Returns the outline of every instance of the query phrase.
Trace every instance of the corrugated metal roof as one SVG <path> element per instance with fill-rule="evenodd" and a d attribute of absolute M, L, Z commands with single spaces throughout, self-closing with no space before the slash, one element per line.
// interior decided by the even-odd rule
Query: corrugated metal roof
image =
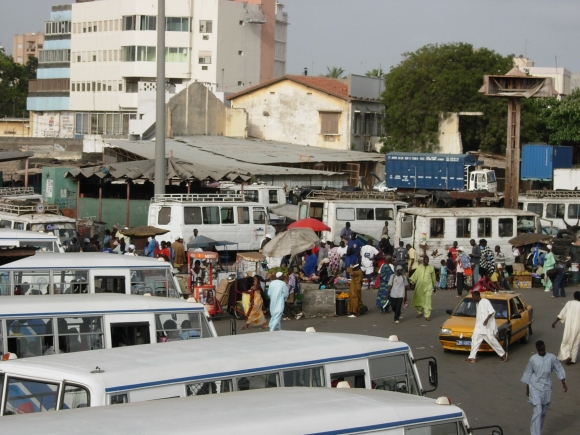
<path fill-rule="evenodd" d="M 0 161 L 10 161 L 23 159 L 35 156 L 33 152 L 0 152 Z"/>
<path fill-rule="evenodd" d="M 205 167 L 205 170 L 213 172 L 212 178 L 217 181 L 224 178 L 233 179 L 236 174 L 246 179 L 251 175 L 258 176 L 302 175 L 317 176 L 324 175 L 328 176 L 341 175 L 341 173 L 297 168 L 291 168 L 266 165 L 281 162 L 272 156 L 268 159 L 258 159 L 259 153 L 256 149 L 251 154 L 248 149 L 238 148 L 235 144 L 241 144 L 240 140 L 234 139 L 230 142 L 221 140 L 230 138 L 203 136 L 196 136 L 194 141 L 195 145 L 188 143 L 190 138 L 166 139 L 166 155 L 170 153 L 177 159 L 192 163 L 199 167 Z M 108 140 L 108 146 L 121 148 L 143 157 L 145 159 L 155 159 L 155 143 L 151 141 L 138 141 Z M 207 141 L 204 146 L 200 146 L 202 141 Z"/>

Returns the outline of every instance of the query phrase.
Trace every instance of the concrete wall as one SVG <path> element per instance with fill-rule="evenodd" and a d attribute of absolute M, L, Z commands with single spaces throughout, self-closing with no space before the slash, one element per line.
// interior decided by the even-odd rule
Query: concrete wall
<path fill-rule="evenodd" d="M 121 228 L 125 226 L 126 216 L 126 199 L 102 199 L 102 214 L 103 220 L 107 225 L 107 229 L 116 224 Z M 146 200 L 130 200 L 130 227 L 143 225 L 147 225 L 147 214 L 150 201 Z M 99 202 L 98 198 L 80 198 L 80 217 L 98 216 L 99 206 Z M 162 238 L 158 240 L 164 240 Z"/>
<path fill-rule="evenodd" d="M 439 134 L 438 132 L 439 144 L 436 152 L 441 153 L 458 154 L 462 154 L 462 144 L 459 129 L 459 115 L 456 113 L 450 113 L 447 118 L 441 117 L 439 125 Z"/>
<path fill-rule="evenodd" d="M 289 80 L 284 80 L 240 96 L 232 100 L 232 107 L 245 109 L 248 114 L 248 136 L 263 139 L 342 150 L 349 150 L 350 126 L 349 101 L 338 98 L 294 82 Z M 321 135 L 321 129 L 320 112 L 335 112 L 340 113 L 338 135 Z"/>
<path fill-rule="evenodd" d="M 336 313 L 336 304 L 335 300 L 336 294 L 336 290 L 319 290 L 317 285 L 315 286 L 308 286 L 307 284 L 303 284 L 303 292 L 302 311 L 305 316 L 334 316 Z"/>
<path fill-rule="evenodd" d="M 17 119 L 5 118 L 0 120 L 0 136 L 5 137 L 30 137 L 32 134 L 29 121 L 28 119 Z"/>
<path fill-rule="evenodd" d="M 238 137 L 246 137 L 246 113 L 239 109 L 229 109 L 205 86 L 199 82 L 195 82 L 172 98 L 167 105 L 167 120 L 168 126 L 167 130 L 169 136 L 212 135 L 224 135 Z"/>

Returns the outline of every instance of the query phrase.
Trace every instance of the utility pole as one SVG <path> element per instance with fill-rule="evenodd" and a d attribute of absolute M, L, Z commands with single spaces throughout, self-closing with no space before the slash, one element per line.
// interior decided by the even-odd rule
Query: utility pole
<path fill-rule="evenodd" d="M 165 109 L 165 0 L 158 0 L 157 39 L 157 75 L 156 88 L 156 124 L 155 147 L 155 181 L 154 192 L 156 195 L 165 193 L 166 164 L 165 153 L 165 127 L 166 122 Z"/>

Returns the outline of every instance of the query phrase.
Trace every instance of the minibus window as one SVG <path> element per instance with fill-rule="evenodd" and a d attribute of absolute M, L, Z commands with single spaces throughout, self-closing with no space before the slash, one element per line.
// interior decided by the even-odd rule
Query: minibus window
<path fill-rule="evenodd" d="M 58 332 L 57 330 L 60 352 L 74 352 L 103 349 L 103 334 L 102 317 L 70 317 L 66 318 L 59 318 L 57 324 Z"/>
<path fill-rule="evenodd" d="M 15 222 L 14 225 L 14 229 L 24 230 L 25 228 L 25 224 L 22 222 Z"/>
<path fill-rule="evenodd" d="M 5 228 L 9 229 L 12 228 L 12 222 L 7 220 L 0 220 L 0 228 Z"/>
<path fill-rule="evenodd" d="M 311 203 L 310 205 L 309 214 L 308 218 L 309 217 L 317 219 L 322 220 L 324 208 L 324 204 L 320 203 Z"/>
<path fill-rule="evenodd" d="M 90 396 L 88 390 L 82 387 L 76 385 L 65 383 L 64 388 L 63 402 L 60 408 L 63 410 L 79 408 L 90 407 Z"/>
<path fill-rule="evenodd" d="M 0 296 L 6 296 L 11 295 L 11 290 L 10 275 L 8 272 L 4 271 L 5 272 L 0 272 Z"/>
<path fill-rule="evenodd" d="M 124 294 L 126 293 L 125 278 L 124 276 L 95 276 L 94 283 L 95 293 L 117 293 Z"/>
<path fill-rule="evenodd" d="M 202 220 L 201 207 L 184 207 L 184 225 L 202 225 Z"/>
<path fill-rule="evenodd" d="M 430 219 L 430 238 L 442 238 L 444 237 L 445 229 L 445 223 L 444 219 L 440 218 L 436 218 L 434 219 Z"/>
<path fill-rule="evenodd" d="M 213 206 L 209 207 L 203 207 L 203 224 L 210 225 L 219 225 L 220 223 L 219 207 Z"/>
<path fill-rule="evenodd" d="M 182 312 L 180 313 L 170 313 L 156 314 L 156 326 L 157 342 L 184 340 L 201 338 L 202 336 L 207 337 L 202 334 L 202 328 L 201 324 L 205 319 L 202 320 L 202 313 L 188 313 Z"/>
<path fill-rule="evenodd" d="M 265 224 L 266 216 L 264 209 L 260 208 L 260 209 L 253 208 L 253 220 L 254 224 Z"/>
<path fill-rule="evenodd" d="M 129 403 L 127 394 L 117 394 L 119 395 L 115 395 L 111 396 L 110 404 L 112 405 L 117 404 Z"/>
<path fill-rule="evenodd" d="M 365 379 L 365 374 L 364 370 L 358 370 L 358 371 L 335 373 L 330 375 L 331 383 L 331 387 L 334 388 L 338 385 L 339 382 L 345 381 L 349 384 L 351 388 L 359 388 L 363 389 L 366 388 Z"/>
<path fill-rule="evenodd" d="M 394 216 L 394 212 L 393 209 L 389 208 L 376 208 L 375 210 L 376 216 L 376 220 L 382 221 L 389 220 L 393 220 Z"/>
<path fill-rule="evenodd" d="M 249 202 L 254 202 L 258 203 L 259 201 L 259 195 L 257 190 L 246 190 L 248 191 L 244 191 L 244 196 L 246 201 Z"/>
<path fill-rule="evenodd" d="M 357 213 L 357 220 L 374 220 L 374 209 L 372 208 L 358 208 L 356 209 Z"/>
<path fill-rule="evenodd" d="M 158 216 L 158 225 L 167 225 L 170 223 L 171 219 L 171 207 L 162 207 L 159 209 Z"/>
<path fill-rule="evenodd" d="M 20 358 L 48 355 L 56 353 L 54 345 L 53 322 L 52 318 L 36 318 L 32 319 L 20 319 L 16 320 L 10 319 L 6 319 L 8 342 L 8 351 L 15 354 Z"/>
<path fill-rule="evenodd" d="M 88 271 L 84 270 L 53 270 L 54 294 L 81 294 L 88 293 Z"/>
<path fill-rule="evenodd" d="M 538 215 L 539 217 L 543 217 L 543 204 L 541 203 L 530 203 L 528 204 L 527 205 L 527 211 L 532 212 Z"/>
<path fill-rule="evenodd" d="M 37 381 L 15 378 L 8 378 L 8 385 L 4 411 L 4 415 L 22 414 L 51 411 L 56 410 L 59 385 L 46 382 Z"/>
<path fill-rule="evenodd" d="M 513 218 L 500 218 L 498 224 L 499 233 L 499 237 L 512 237 L 513 235 Z"/>
<path fill-rule="evenodd" d="M 178 297 L 178 291 L 174 284 L 173 277 L 169 269 L 152 269 L 150 270 L 131 270 L 131 294 L 135 294 L 140 295 L 149 294 L 153 296 L 174 297 Z"/>
<path fill-rule="evenodd" d="M 299 219 L 303 219 L 309 216 L 307 215 L 308 209 L 308 204 L 300 204 L 299 207 Z"/>
<path fill-rule="evenodd" d="M 270 190 L 268 191 L 269 195 L 269 203 L 272 204 L 277 204 L 278 202 L 278 191 L 276 190 Z"/>
<path fill-rule="evenodd" d="M 559 218 L 563 219 L 564 218 L 565 210 L 565 204 L 547 204 L 546 207 L 546 218 Z"/>
<path fill-rule="evenodd" d="M 249 209 L 249 207 L 237 207 L 237 210 L 238 224 L 250 224 Z"/>
<path fill-rule="evenodd" d="M 20 245 L 22 247 L 34 248 L 35 250 L 45 252 L 55 252 L 55 246 L 53 241 L 41 241 L 37 240 L 39 241 L 31 241 L 21 242 Z"/>
<path fill-rule="evenodd" d="M 459 435 L 458 429 L 457 422 L 447 422 L 449 423 L 436 424 L 425 426 L 409 428 L 405 428 L 405 435 Z"/>
<path fill-rule="evenodd" d="M 489 218 L 479 218 L 478 221 L 478 237 L 480 238 L 487 237 L 491 237 L 491 219 Z"/>
<path fill-rule="evenodd" d="M 113 348 L 146 344 L 150 344 L 149 327 L 149 322 L 133 322 L 131 323 L 119 323 L 111 324 L 111 340 Z"/>
<path fill-rule="evenodd" d="M 391 356 L 369 359 L 369 365 L 370 373 L 373 389 L 383 390 L 411 394 L 420 394 L 416 384 L 412 365 L 406 355 L 395 355 Z"/>
<path fill-rule="evenodd" d="M 354 208 L 337 208 L 336 211 L 336 220 L 341 221 L 351 221 L 355 220 L 355 212 Z"/>
<path fill-rule="evenodd" d="M 224 224 L 234 224 L 234 214 L 233 207 L 222 207 L 220 211 L 221 215 L 221 223 Z"/>
<path fill-rule="evenodd" d="M 48 292 L 50 280 L 50 275 L 48 271 L 38 272 L 34 270 L 29 271 L 24 271 L 15 273 L 15 280 L 14 295 L 44 295 Z"/>
<path fill-rule="evenodd" d="M 200 396 L 204 395 L 217 394 L 217 388 L 215 382 L 199 382 L 201 383 L 186 384 L 186 394 L 189 398 L 189 396 Z"/>
<path fill-rule="evenodd" d="M 412 237 L 413 233 L 413 217 L 411 216 L 402 216 L 401 219 L 401 238 L 407 238 Z"/>
<path fill-rule="evenodd" d="M 280 386 L 279 375 L 278 373 L 272 373 L 268 374 L 263 374 L 252 376 L 242 377 L 237 379 L 237 387 L 238 391 L 247 390 L 251 390 L 267 388 L 275 388 Z"/>
<path fill-rule="evenodd" d="M 284 387 L 325 387 L 324 376 L 324 371 L 322 366 L 318 367 L 314 367 L 295 370 L 283 371 Z"/>
<path fill-rule="evenodd" d="M 470 228 L 471 220 L 467 218 L 458 218 L 457 221 L 457 230 L 456 237 L 459 238 L 470 238 Z"/>
<path fill-rule="evenodd" d="M 4 322 L 0 320 L 0 356 L 4 354 L 3 331 L 3 326 Z M 2 382 L 0 382 L 0 398 L 1 400 L 2 388 Z M 3 381 L 3 377 L 2 379 L 1 378 L 0 381 Z M 0 372 L 0 376 L 4 376 L 1 374 Z"/>
<path fill-rule="evenodd" d="M 577 219 L 580 217 L 580 209 L 579 204 L 569 204 L 568 207 L 568 212 L 567 214 L 568 218 Z"/>

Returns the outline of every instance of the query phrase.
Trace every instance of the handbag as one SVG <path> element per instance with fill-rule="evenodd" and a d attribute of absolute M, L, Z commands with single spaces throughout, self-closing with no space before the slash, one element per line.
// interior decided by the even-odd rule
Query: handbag
<path fill-rule="evenodd" d="M 464 269 L 464 276 L 471 276 L 473 273 L 472 269 L 469 267 Z"/>

